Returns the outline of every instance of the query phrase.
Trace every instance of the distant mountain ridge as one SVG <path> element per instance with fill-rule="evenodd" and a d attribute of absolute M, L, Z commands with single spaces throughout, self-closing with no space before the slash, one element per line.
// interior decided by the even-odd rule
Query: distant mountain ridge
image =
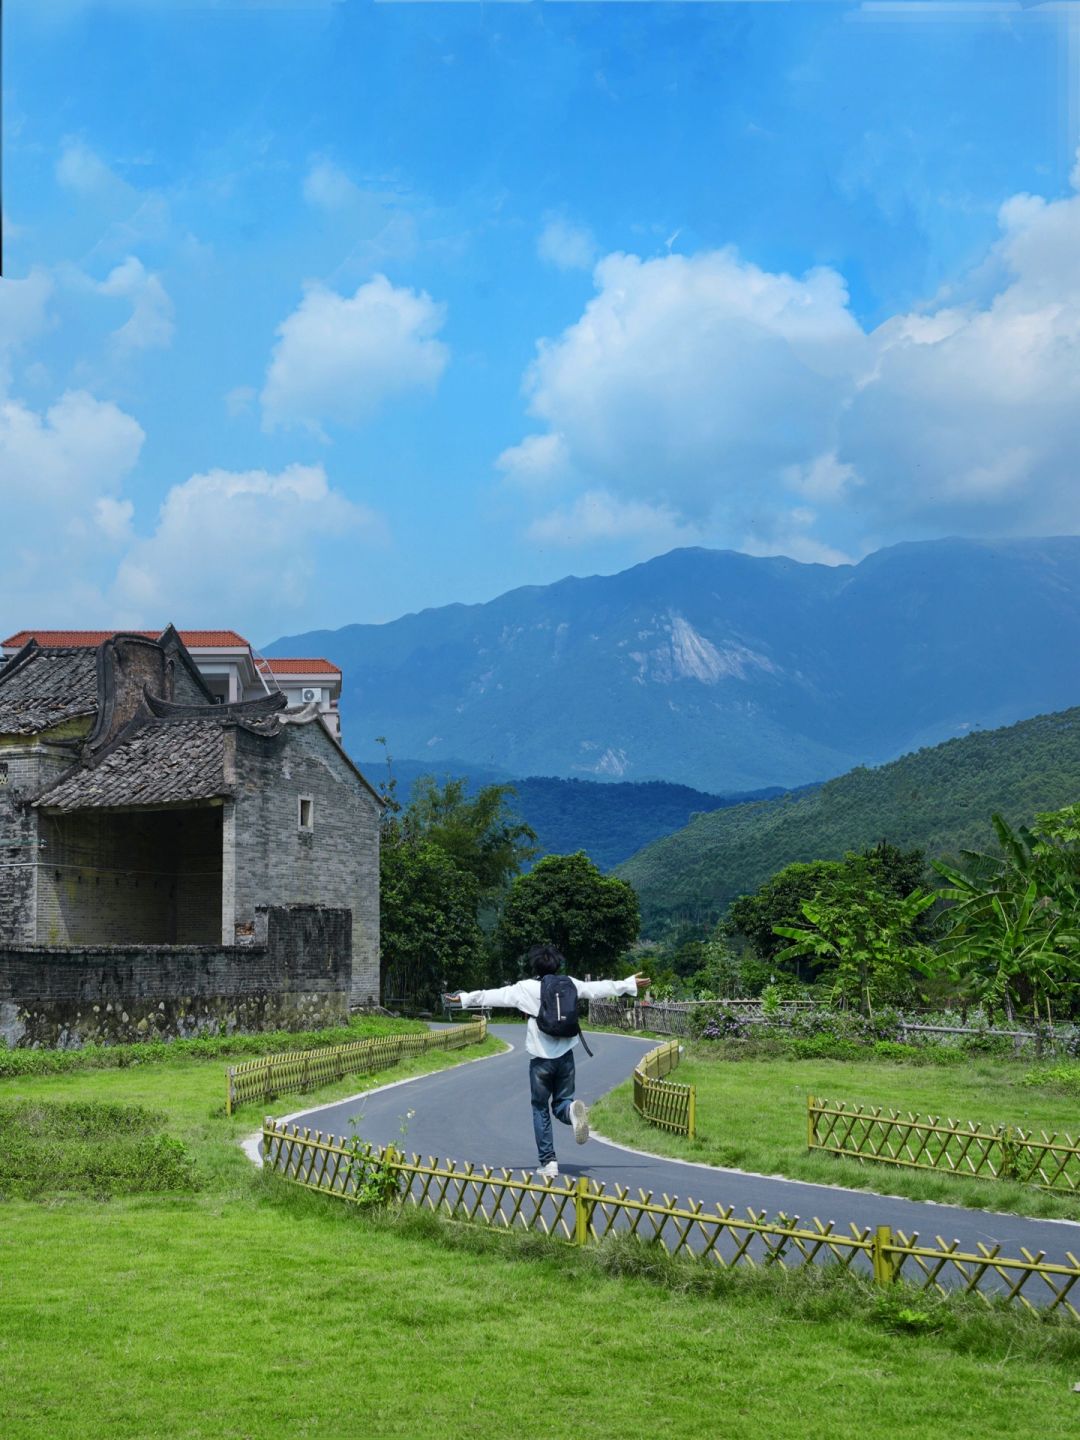
<path fill-rule="evenodd" d="M 449 756 L 514 775 L 673 781 L 712 793 L 799 786 L 983 727 L 999 726 L 1036 713 L 1060 710 L 1080 701 L 1080 537 L 994 542 L 950 540 L 901 544 L 872 554 L 857 565 L 832 567 L 704 549 L 680 549 L 612 576 L 579 578 L 511 591 L 483 605 L 446 605 L 380 625 L 358 625 L 288 637 L 264 647 L 265 654 L 326 653 L 344 669 L 342 708 L 346 744 L 356 753 L 370 753 L 374 736 L 385 735 L 393 752 L 440 768 Z"/>
<path fill-rule="evenodd" d="M 684 827 L 697 814 L 761 799 L 774 798 L 777 791 L 760 791 L 731 796 L 712 795 L 666 781 L 601 783 L 539 776 L 513 779 L 504 773 L 471 767 L 462 762 L 449 761 L 445 766 L 434 767 L 413 761 L 393 762 L 389 773 L 395 778 L 397 800 L 406 805 L 420 776 L 431 775 L 439 785 L 450 779 L 464 779 L 469 794 L 487 784 L 509 782 L 515 791 L 508 801 L 509 808 L 536 832 L 539 856 L 584 850 L 601 869 L 609 870 L 654 840 Z M 369 779 L 378 784 L 388 778 L 384 760 L 362 765 Z"/>
<path fill-rule="evenodd" d="M 1009 727 L 972 734 L 903 757 L 877 769 L 858 768 L 803 795 L 698 815 L 687 827 L 654 842 L 615 870 L 639 892 L 645 934 L 656 936 L 680 922 L 704 927 L 719 918 L 734 897 L 751 891 L 789 862 L 836 858 L 886 840 L 904 848 L 923 847 L 931 858 L 966 848 L 995 849 L 991 815 L 999 811 L 1012 824 L 1030 824 L 1036 814 L 1080 801 L 1080 706 L 1060 713 L 1038 716 Z"/>

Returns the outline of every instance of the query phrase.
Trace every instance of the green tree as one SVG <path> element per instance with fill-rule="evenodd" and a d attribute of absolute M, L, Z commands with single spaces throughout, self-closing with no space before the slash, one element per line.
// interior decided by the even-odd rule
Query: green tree
<path fill-rule="evenodd" d="M 507 811 L 510 786 L 491 785 L 469 798 L 464 780 L 450 779 L 440 786 L 431 776 L 418 781 L 407 809 L 398 800 L 391 756 L 387 752 L 387 777 L 381 788 L 384 800 L 380 855 L 380 902 L 382 991 L 385 999 L 436 1009 L 441 993 L 481 982 L 486 968 L 487 951 L 481 916 L 492 912 L 503 889 L 533 851 L 534 833 Z"/>
<path fill-rule="evenodd" d="M 514 880 L 504 902 L 495 934 L 495 947 L 504 975 L 517 974 L 521 957 L 534 943 L 551 942 L 565 955 L 574 974 L 609 972 L 638 938 L 640 919 L 636 892 L 624 881 L 603 875 L 583 851 L 568 855 L 550 855 L 541 860 L 530 872 Z"/>
<path fill-rule="evenodd" d="M 779 926 L 797 924 L 801 919 L 803 902 L 815 900 L 831 880 L 843 872 L 843 863 L 838 861 L 817 861 L 808 863 L 795 862 L 786 866 L 762 885 L 752 894 L 740 897 L 731 904 L 723 927 L 729 934 L 744 936 L 757 958 L 767 963 L 775 959 L 786 946 Z"/>
<path fill-rule="evenodd" d="M 902 898 L 924 885 L 925 855 L 919 848 L 905 851 L 885 841 L 860 853 L 848 853 L 843 860 L 788 864 L 751 894 L 734 900 L 720 928 L 722 934 L 745 937 L 758 959 L 767 964 L 775 960 L 781 963 L 781 950 L 794 963 L 797 974 L 800 970 L 798 959 L 785 944 L 780 926 L 798 926 L 804 918 L 803 905 L 839 889 L 870 884 L 880 893 Z M 914 928 L 920 938 L 925 938 L 928 929 L 920 914 Z"/>
<path fill-rule="evenodd" d="M 409 838 L 421 838 L 436 845 L 452 858 L 456 866 L 475 877 L 481 896 L 490 901 L 497 897 L 536 853 L 536 833 L 510 811 L 509 802 L 515 792 L 509 784 L 490 784 L 469 797 L 465 779 L 448 779 L 440 786 L 431 775 L 418 778 L 402 824 Z"/>
<path fill-rule="evenodd" d="M 901 1003 L 913 998 L 915 980 L 933 969 L 933 951 L 914 939 L 918 919 L 935 901 L 936 896 L 917 890 L 905 897 L 875 886 L 866 870 L 861 876 L 854 866 L 834 878 L 816 897 L 803 901 L 801 924 L 776 926 L 777 934 L 790 942 L 775 958 L 810 957 L 821 980 L 830 985 L 834 1003 L 871 1012 L 880 1005 Z"/>
<path fill-rule="evenodd" d="M 1010 1021 L 1025 1012 L 1037 1020 L 1050 1013 L 1054 999 L 1073 1009 L 1080 965 L 1080 806 L 1039 815 L 1035 827 L 1014 829 L 997 813 L 992 818 L 1001 854 L 963 851 L 960 864 L 935 860 L 934 867 L 947 881 L 940 894 L 950 903 L 941 920 L 945 933 L 940 952 L 961 992 L 992 1007 L 1001 1007 Z"/>
<path fill-rule="evenodd" d="M 382 846 L 380 869 L 380 911 L 383 1002 L 402 1002 L 433 1009 L 439 1007 L 441 994 L 474 985 L 481 977 L 485 941 L 477 919 L 479 888 L 475 877 L 460 868 L 446 852 L 430 841 L 402 839 L 399 835 Z"/>

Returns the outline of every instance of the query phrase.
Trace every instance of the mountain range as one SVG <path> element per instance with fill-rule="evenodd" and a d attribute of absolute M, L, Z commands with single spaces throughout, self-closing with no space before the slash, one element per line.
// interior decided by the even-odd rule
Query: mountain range
<path fill-rule="evenodd" d="M 346 745 L 364 759 L 376 754 L 375 737 L 385 736 L 392 753 L 444 771 L 450 758 L 512 776 L 544 775 L 596 780 L 666 780 L 717 793 L 800 786 L 968 733 L 1076 704 L 1080 698 L 1080 537 L 992 542 L 959 539 L 899 544 L 873 553 L 855 565 L 830 566 L 701 549 L 679 549 L 614 575 L 577 578 L 516 589 L 484 604 L 443 606 L 378 625 L 359 624 L 283 638 L 264 648 L 267 655 L 325 654 L 345 671 L 341 706 Z"/>

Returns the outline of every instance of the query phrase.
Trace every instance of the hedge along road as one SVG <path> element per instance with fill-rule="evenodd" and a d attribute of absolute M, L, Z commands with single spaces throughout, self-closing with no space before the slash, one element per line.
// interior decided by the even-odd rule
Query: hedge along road
<path fill-rule="evenodd" d="M 860 1229 L 885 1225 L 931 1244 L 940 1236 L 972 1254 L 982 1245 L 1000 1245 L 1001 1255 L 1021 1259 L 1024 1249 L 1055 1263 L 1069 1264 L 1066 1251 L 1080 1256 L 1080 1224 L 962 1208 L 701 1165 L 629 1150 L 593 1136 L 579 1148 L 568 1126 L 553 1124 L 561 1176 L 573 1179 L 583 1175 L 611 1190 L 616 1185 L 671 1198 L 733 1208 L 736 1219 L 751 1209 L 773 1220 L 779 1215 L 835 1223 L 835 1231 L 849 1235 L 852 1221 Z M 532 1129 L 524 1025 L 492 1025 L 488 1031 L 513 1047 L 512 1051 L 288 1116 L 288 1122 L 347 1139 L 355 1134 L 377 1146 L 393 1144 L 408 1154 L 471 1162 L 514 1171 L 533 1171 L 538 1167 Z M 594 1057 L 576 1050 L 577 1096 L 590 1104 L 629 1077 L 636 1062 L 656 1041 L 602 1033 L 587 1034 Z M 1023 1289 L 1034 1304 L 1053 1299 L 1047 1287 L 1033 1276 Z M 944 1285 L 960 1280 L 955 1266 L 940 1275 Z M 982 1289 L 1002 1289 L 993 1276 L 987 1276 Z"/>

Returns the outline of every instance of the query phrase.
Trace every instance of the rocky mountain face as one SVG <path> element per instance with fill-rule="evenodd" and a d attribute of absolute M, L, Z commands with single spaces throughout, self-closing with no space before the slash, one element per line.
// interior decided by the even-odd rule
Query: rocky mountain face
<path fill-rule="evenodd" d="M 610 577 L 569 578 L 549 586 L 521 588 L 480 606 L 450 605 L 379 625 L 356 625 L 281 639 L 264 652 L 324 654 L 344 667 L 343 720 L 347 745 L 360 758 L 376 755 L 375 736 L 385 735 L 392 753 L 444 769 L 451 758 L 521 776 L 542 774 L 596 780 L 669 780 L 719 792 L 804 784 L 968 732 L 1067 707 L 1080 700 L 1080 538 L 1002 542 L 955 540 L 903 544 L 874 553 L 855 566 L 828 567 L 721 551 L 683 548 Z"/>

